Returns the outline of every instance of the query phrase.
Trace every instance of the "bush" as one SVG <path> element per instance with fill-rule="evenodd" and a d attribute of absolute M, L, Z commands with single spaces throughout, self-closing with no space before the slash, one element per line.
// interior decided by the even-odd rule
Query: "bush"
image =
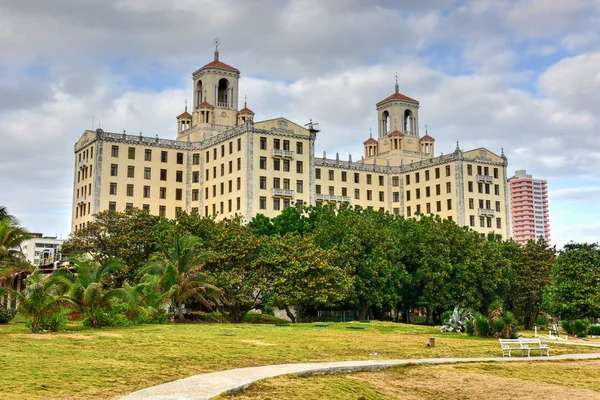
<path fill-rule="evenodd" d="M 571 324 L 572 323 L 567 320 L 563 320 L 561 325 L 562 325 L 563 330 L 568 334 L 573 336 L 573 332 Z"/>
<path fill-rule="evenodd" d="M 453 313 L 453 310 L 446 310 L 448 311 L 444 311 L 441 315 L 441 321 L 442 325 L 446 324 L 447 322 L 451 317 Z"/>
<path fill-rule="evenodd" d="M 444 322 L 443 326 L 440 328 L 441 332 L 463 332 L 466 330 L 465 325 L 467 321 L 473 319 L 473 313 L 468 309 L 457 306 L 450 315 Z"/>
<path fill-rule="evenodd" d="M 252 312 L 250 312 L 245 315 L 243 322 L 245 323 L 258 324 L 271 324 L 288 323 L 290 321 L 274 317 L 270 315 Z"/>
<path fill-rule="evenodd" d="M 592 325 L 589 329 L 589 334 L 595 336 L 600 336 L 600 325 Z"/>
<path fill-rule="evenodd" d="M 474 326 L 473 319 L 469 319 L 465 324 L 466 331 L 467 335 L 472 336 L 474 336 Z"/>
<path fill-rule="evenodd" d="M 490 332 L 490 325 L 487 317 L 477 312 L 474 317 L 473 329 L 475 335 L 481 337 L 485 337 L 489 336 Z"/>
<path fill-rule="evenodd" d="M 71 310 L 63 309 L 53 314 L 48 314 L 43 317 L 38 328 L 42 331 L 51 332 L 57 332 L 61 331 L 65 328 L 69 321 L 68 315 Z M 25 324 L 27 328 L 31 328 L 32 321 L 28 320 Z"/>
<path fill-rule="evenodd" d="M 574 334 L 578 337 L 586 337 L 589 325 L 589 321 L 588 320 L 584 320 L 578 319 L 580 320 L 576 320 L 571 323 L 571 328 Z"/>
<path fill-rule="evenodd" d="M 0 324 L 7 324 L 13 319 L 16 314 L 15 310 L 10 310 L 5 307 L 6 306 L 0 305 Z"/>
<path fill-rule="evenodd" d="M 548 321 L 547 316 L 545 313 L 543 313 L 539 315 L 535 322 L 536 325 L 540 326 L 545 327 L 548 325 Z"/>

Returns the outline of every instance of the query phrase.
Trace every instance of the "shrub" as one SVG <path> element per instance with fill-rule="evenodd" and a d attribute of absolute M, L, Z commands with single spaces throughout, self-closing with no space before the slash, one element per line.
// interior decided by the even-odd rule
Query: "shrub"
<path fill-rule="evenodd" d="M 465 327 L 467 335 L 472 336 L 474 336 L 474 324 L 473 319 L 471 319 L 467 321 L 466 320 Z"/>
<path fill-rule="evenodd" d="M 473 315 L 471 311 L 467 309 L 456 306 L 449 318 L 444 321 L 444 325 L 439 329 L 443 332 L 464 332 L 466 328 L 465 329 L 465 325 L 467 321 L 473 319 Z"/>
<path fill-rule="evenodd" d="M 587 336 L 587 332 L 589 325 L 589 321 L 587 320 L 583 320 L 579 319 L 574 321 L 571 324 L 571 328 L 574 334 L 578 337 L 585 337 Z"/>
<path fill-rule="evenodd" d="M 43 331 L 50 332 L 58 332 L 63 330 L 69 321 L 68 315 L 70 310 L 66 309 L 62 309 L 54 313 L 44 315 L 42 319 L 39 324 L 39 329 Z M 27 328 L 31 328 L 32 322 L 30 319 L 25 324 Z"/>
<path fill-rule="evenodd" d="M 243 321 L 244 323 L 259 324 L 271 324 L 288 323 L 290 321 L 274 317 L 270 315 L 252 312 L 248 312 Z"/>
<path fill-rule="evenodd" d="M 485 337 L 489 336 L 490 330 L 490 325 L 487 317 L 477 312 L 474 317 L 473 329 L 475 335 L 481 337 Z"/>
<path fill-rule="evenodd" d="M 535 322 L 536 325 L 545 327 L 548 325 L 548 321 L 547 316 L 545 313 L 543 313 L 539 315 Z"/>
<path fill-rule="evenodd" d="M 565 332 L 570 335 L 573 335 L 573 331 L 572 329 L 571 322 L 567 320 L 563 320 L 562 323 L 562 327 Z"/>
<path fill-rule="evenodd" d="M 451 317 L 453 313 L 453 310 L 446 310 L 448 311 L 444 311 L 441 315 L 441 321 L 442 325 L 446 324 L 446 323 Z"/>
<path fill-rule="evenodd" d="M 6 306 L 0 305 L 0 324 L 7 324 L 13 319 L 16 314 L 15 310 L 10 310 L 5 307 Z"/>
<path fill-rule="evenodd" d="M 589 334 L 595 336 L 600 336 L 600 325 L 592 325 L 589 329 Z"/>
<path fill-rule="evenodd" d="M 270 305 L 267 304 L 263 306 L 262 312 L 263 314 L 268 315 L 274 316 L 274 308 Z"/>

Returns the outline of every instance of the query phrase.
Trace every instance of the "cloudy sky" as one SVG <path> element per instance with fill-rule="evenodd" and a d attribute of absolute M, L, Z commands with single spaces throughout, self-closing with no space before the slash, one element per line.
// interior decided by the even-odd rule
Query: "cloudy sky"
<path fill-rule="evenodd" d="M 553 242 L 560 246 L 569 241 L 599 241 L 600 233 L 600 0 L 447 1 L 279 0 L 236 1 L 232 0 L 85 0 L 0 0 L 0 205 L 6 205 L 30 230 L 66 236 L 70 229 L 73 164 L 73 145 L 83 131 L 101 123 L 104 130 L 175 138 L 176 116 L 182 111 L 185 99 L 192 99 L 191 72 L 212 60 L 213 39 L 219 36 L 221 60 L 242 70 L 240 98 L 245 94 L 257 120 L 283 116 L 304 124 L 311 118 L 321 124 L 316 151 L 359 157 L 370 127 L 377 127 L 375 104 L 393 92 L 394 73 L 398 73 L 401 92 L 420 101 L 420 123 L 428 125 L 438 153 L 454 151 L 457 139 L 464 150 L 482 146 L 499 153 L 502 146 L 509 160 L 509 172 L 524 168 L 535 176 L 547 179 L 550 192 L 550 213 Z"/>

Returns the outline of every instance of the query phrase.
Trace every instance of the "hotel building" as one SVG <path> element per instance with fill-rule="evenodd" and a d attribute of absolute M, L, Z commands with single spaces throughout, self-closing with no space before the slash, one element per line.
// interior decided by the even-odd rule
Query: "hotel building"
<path fill-rule="evenodd" d="M 537 240 L 540 236 L 550 243 L 550 232 L 548 202 L 547 180 L 535 179 L 524 170 L 518 170 L 513 177 L 509 178 L 510 194 L 512 213 L 512 236 L 515 241 L 524 245 L 528 240 Z"/>
<path fill-rule="evenodd" d="M 426 132 L 422 137 L 419 131 L 419 101 L 399 93 L 398 83 L 392 94 L 376 104 L 378 127 L 376 137 L 369 137 L 363 144 L 364 154 L 360 160 L 321 157 L 315 155 L 315 143 L 319 134 L 318 123 L 298 124 L 284 118 L 254 121 L 254 112 L 246 106 L 238 110 L 240 70 L 220 61 L 216 50 L 214 60 L 193 73 L 193 105 L 177 117 L 177 130 L 173 139 L 110 132 L 85 130 L 75 145 L 75 159 L 72 230 L 81 229 L 93 219 L 93 215 L 103 210 L 120 210 L 137 207 L 167 218 L 175 218 L 179 210 L 220 218 L 241 214 L 247 221 L 260 213 L 273 218 L 286 207 L 331 203 L 374 208 L 407 217 L 420 213 L 432 213 L 470 227 L 483 234 L 494 232 L 510 237 L 510 210 L 508 206 L 507 160 L 502 151 L 500 156 L 484 148 L 462 151 L 457 144 L 455 152 L 435 157 L 435 139 Z"/>

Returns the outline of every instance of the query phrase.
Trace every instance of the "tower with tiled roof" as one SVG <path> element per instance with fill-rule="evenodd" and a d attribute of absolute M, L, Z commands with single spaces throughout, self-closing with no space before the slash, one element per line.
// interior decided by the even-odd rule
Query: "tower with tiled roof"
<path fill-rule="evenodd" d="M 395 92 L 391 95 L 376 104 L 379 124 L 378 128 L 379 137 L 388 136 L 391 131 L 396 130 L 405 135 L 409 135 L 419 137 L 418 122 L 418 115 L 419 103 L 418 101 L 400 93 L 399 92 L 399 85 L 396 78 L 395 88 Z M 393 120 L 395 123 L 400 122 L 399 126 L 392 126 Z"/>

